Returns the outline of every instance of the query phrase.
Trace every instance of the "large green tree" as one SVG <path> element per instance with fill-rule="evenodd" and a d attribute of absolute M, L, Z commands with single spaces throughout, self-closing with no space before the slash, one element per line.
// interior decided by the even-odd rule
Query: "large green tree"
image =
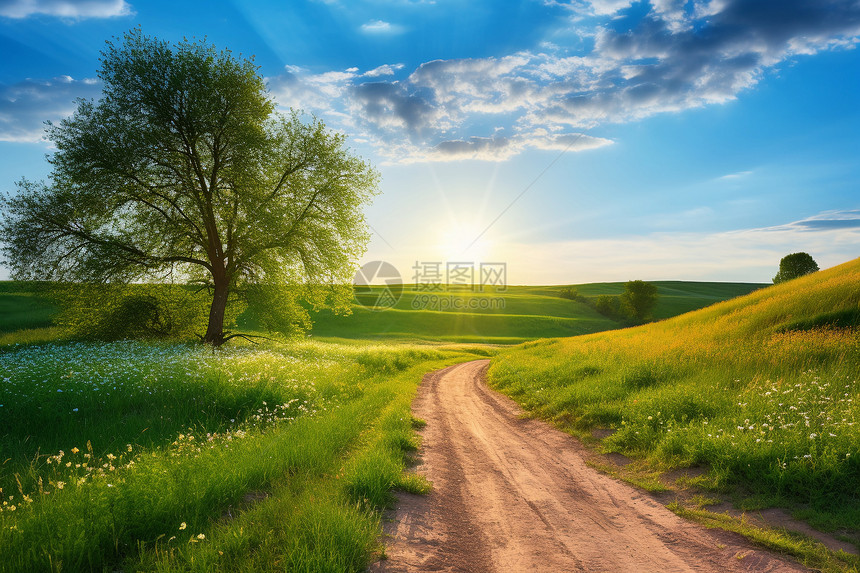
<path fill-rule="evenodd" d="M 316 118 L 303 123 L 298 113 L 278 114 L 253 61 L 213 47 L 205 41 L 184 41 L 174 44 L 146 36 L 137 28 L 105 46 L 99 73 L 104 92 L 98 101 L 79 100 L 75 114 L 48 129 L 48 137 L 57 150 L 49 159 L 53 168 L 49 184 L 21 180 L 17 194 L 5 199 L 0 239 L 14 278 L 107 282 L 153 281 L 169 275 L 207 284 L 211 289 L 212 301 L 204 341 L 218 346 L 225 340 L 224 319 L 228 301 L 238 292 L 269 292 L 270 300 L 295 310 L 277 290 L 288 284 L 293 294 L 298 286 L 348 285 L 369 236 L 362 209 L 376 192 L 379 176 L 371 165 L 349 152 L 342 135 L 329 131 Z"/>
<path fill-rule="evenodd" d="M 819 271 L 819 267 L 810 254 L 803 252 L 788 254 L 780 260 L 779 270 L 773 279 L 773 283 L 777 284 L 815 272 Z"/>

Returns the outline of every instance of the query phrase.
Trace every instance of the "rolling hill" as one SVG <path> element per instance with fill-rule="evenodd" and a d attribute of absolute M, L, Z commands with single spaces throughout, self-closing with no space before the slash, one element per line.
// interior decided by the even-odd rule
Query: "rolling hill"
<path fill-rule="evenodd" d="M 860 529 L 860 361 L 860 259 L 692 312 L 639 327 L 570 338 L 537 341 L 509 349 L 495 357 L 489 372 L 491 385 L 515 398 L 528 410 L 575 433 L 588 436 L 594 428 L 606 429 L 602 448 L 646 461 L 646 466 L 659 469 L 699 466 L 708 470 L 702 483 L 713 489 L 738 488 L 752 506 L 784 505 L 795 508 L 819 527 Z"/>

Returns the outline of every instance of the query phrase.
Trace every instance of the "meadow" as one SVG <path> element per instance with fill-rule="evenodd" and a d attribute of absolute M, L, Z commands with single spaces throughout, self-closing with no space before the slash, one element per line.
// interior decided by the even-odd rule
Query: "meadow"
<path fill-rule="evenodd" d="M 860 287 L 860 259 L 693 312 L 640 327 L 565 339 L 544 340 L 521 345 L 494 358 L 489 371 L 491 386 L 513 397 L 529 411 L 589 440 L 596 429 L 603 430 L 602 451 L 645 460 L 644 470 L 662 471 L 696 466 L 704 471 L 694 485 L 714 491 L 731 492 L 742 509 L 784 506 L 820 529 L 860 530 Z"/>
<path fill-rule="evenodd" d="M 487 344 L 518 344 L 539 338 L 575 336 L 619 328 L 618 322 L 600 314 L 583 302 L 559 298 L 564 286 L 509 286 L 503 291 L 472 292 L 446 288 L 443 292 L 418 290 L 406 284 L 397 304 L 385 311 L 375 310 L 372 305 L 378 297 L 379 287 L 373 287 L 368 293 L 360 295 L 349 316 L 335 316 L 325 310 L 314 316 L 313 336 L 326 339 L 347 339 L 482 343 Z M 745 283 L 658 282 L 658 300 L 654 315 L 658 318 L 673 316 L 754 291 L 764 285 Z M 603 294 L 617 295 L 623 292 L 623 283 L 596 283 L 581 285 L 567 285 L 588 299 Z M 253 328 L 253 312 L 248 312 L 244 318 L 246 326 Z"/>
<path fill-rule="evenodd" d="M 120 343 L 65 343 L 13 346 L 0 350 L 0 411 L 4 429 L 0 442 L 2 503 L 0 509 L 0 571 L 146 570 L 267 571 L 275 568 L 300 571 L 361 571 L 379 551 L 380 511 L 390 501 L 393 488 L 425 492 L 429 484 L 404 471 L 407 453 L 417 447 L 409 405 L 423 373 L 471 357 L 465 348 L 383 347 L 302 342 L 291 345 L 233 346 L 215 351 L 195 345 Z"/>
<path fill-rule="evenodd" d="M 427 300 L 427 293 L 407 288 L 395 308 L 384 311 L 369 308 L 374 293 L 360 295 L 349 317 L 318 314 L 310 339 L 283 343 L 248 344 L 235 341 L 217 350 L 186 342 L 101 342 L 72 340 L 50 322 L 57 309 L 30 284 L 0 282 L 0 345 L 0 571 L 122 570 L 127 571 L 361 571 L 382 553 L 380 520 L 396 489 L 426 493 L 431 485 L 408 471 L 408 460 L 418 443 L 409 406 L 424 373 L 458 362 L 493 355 L 492 381 L 536 411 L 572 428 L 615 427 L 620 429 L 605 446 L 632 454 L 652 455 L 648 439 L 669 444 L 664 438 L 706 410 L 709 399 L 691 402 L 679 393 L 655 394 L 671 371 L 678 381 L 692 368 L 682 342 L 665 349 L 657 338 L 644 354 L 640 342 L 619 343 L 643 329 L 604 332 L 619 326 L 584 303 L 559 298 L 560 287 L 509 287 L 505 292 L 448 294 L 448 303 Z M 662 297 L 657 313 L 676 313 L 754 290 L 758 285 L 707 283 L 658 283 Z M 612 372 L 625 348 L 638 357 L 624 364 L 623 387 L 591 383 Z M 623 284 L 575 285 L 584 296 L 620 293 Z M 825 372 L 815 371 L 793 397 L 823 387 Z M 671 458 L 675 464 L 695 463 L 683 448 Z M 254 309 L 240 317 L 245 329 L 254 330 Z M 706 360 L 719 358 L 722 343 L 712 343 Z M 741 478 L 732 465 L 721 483 Z M 620 397 L 633 388 L 637 394 L 629 404 Z M 644 327 L 646 332 L 662 332 L 662 323 Z M 797 329 L 782 331 L 785 346 Z M 536 338 L 589 335 L 538 342 Z M 556 390 L 564 398 L 556 405 L 550 397 Z M 590 361 L 574 358 L 585 347 Z M 715 306 L 701 312 L 724 315 Z M 845 445 L 856 436 L 842 433 Z M 701 324 L 696 332 L 717 330 Z M 727 388 L 720 401 L 733 395 Z"/>

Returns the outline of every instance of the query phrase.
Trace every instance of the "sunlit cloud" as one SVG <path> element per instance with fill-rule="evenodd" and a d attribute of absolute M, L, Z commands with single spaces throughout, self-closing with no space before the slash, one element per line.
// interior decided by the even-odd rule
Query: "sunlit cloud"
<path fill-rule="evenodd" d="M 37 15 L 51 16 L 64 19 L 75 20 L 97 18 L 110 18 L 134 15 L 131 5 L 123 0 L 0 0 L 0 17 L 21 19 Z"/>
<path fill-rule="evenodd" d="M 687 2 L 652 0 L 645 17 L 628 15 L 631 2 L 620 0 L 556 2 L 570 9 L 570 26 L 581 37 L 592 37 L 594 47 L 589 53 L 573 54 L 563 46 L 548 44 L 500 57 L 437 60 L 422 63 L 404 79 L 391 78 L 402 66 L 386 65 L 362 72 L 333 72 L 329 75 L 291 72 L 270 80 L 274 93 L 346 119 L 357 136 L 374 143 L 382 156 L 432 160 L 473 158 L 495 161 L 521 152 L 531 144 L 525 139 L 495 138 L 497 127 L 514 134 L 593 130 L 607 124 L 636 121 L 658 114 L 722 104 L 755 87 L 767 73 L 782 62 L 821 51 L 854 47 L 860 36 L 860 5 L 850 0 L 834 0 L 825 4 L 763 0 L 718 0 Z M 384 21 L 372 21 L 364 25 L 364 31 L 390 32 L 396 27 Z M 546 139 L 535 139 L 531 147 L 545 150 Z M 727 174 L 724 179 L 741 178 L 748 173 Z M 403 150 L 415 147 L 422 152 L 403 155 Z"/>

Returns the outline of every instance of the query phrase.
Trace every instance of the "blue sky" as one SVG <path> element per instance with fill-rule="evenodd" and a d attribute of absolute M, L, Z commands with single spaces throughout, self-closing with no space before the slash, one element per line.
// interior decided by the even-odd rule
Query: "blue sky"
<path fill-rule="evenodd" d="M 473 0 L 297 0 L 292 2 L 84 0 L 0 0 L 0 192 L 13 193 L 18 180 L 47 178 L 43 123 L 72 113 L 75 97 L 98 98 L 98 58 L 105 41 L 139 25 L 146 34 L 169 40 L 205 36 L 216 46 L 255 57 L 272 96 L 284 110 L 293 107 L 318 115 L 331 128 L 346 133 L 354 150 L 377 165 L 382 174 L 382 193 L 367 212 L 374 233 L 365 260 L 389 260 L 410 280 L 414 262 L 506 262 L 510 283 L 544 284 L 637 279 L 769 281 L 785 253 L 807 251 L 825 268 L 860 256 L 860 7 L 855 0 L 572 0 Z"/>

